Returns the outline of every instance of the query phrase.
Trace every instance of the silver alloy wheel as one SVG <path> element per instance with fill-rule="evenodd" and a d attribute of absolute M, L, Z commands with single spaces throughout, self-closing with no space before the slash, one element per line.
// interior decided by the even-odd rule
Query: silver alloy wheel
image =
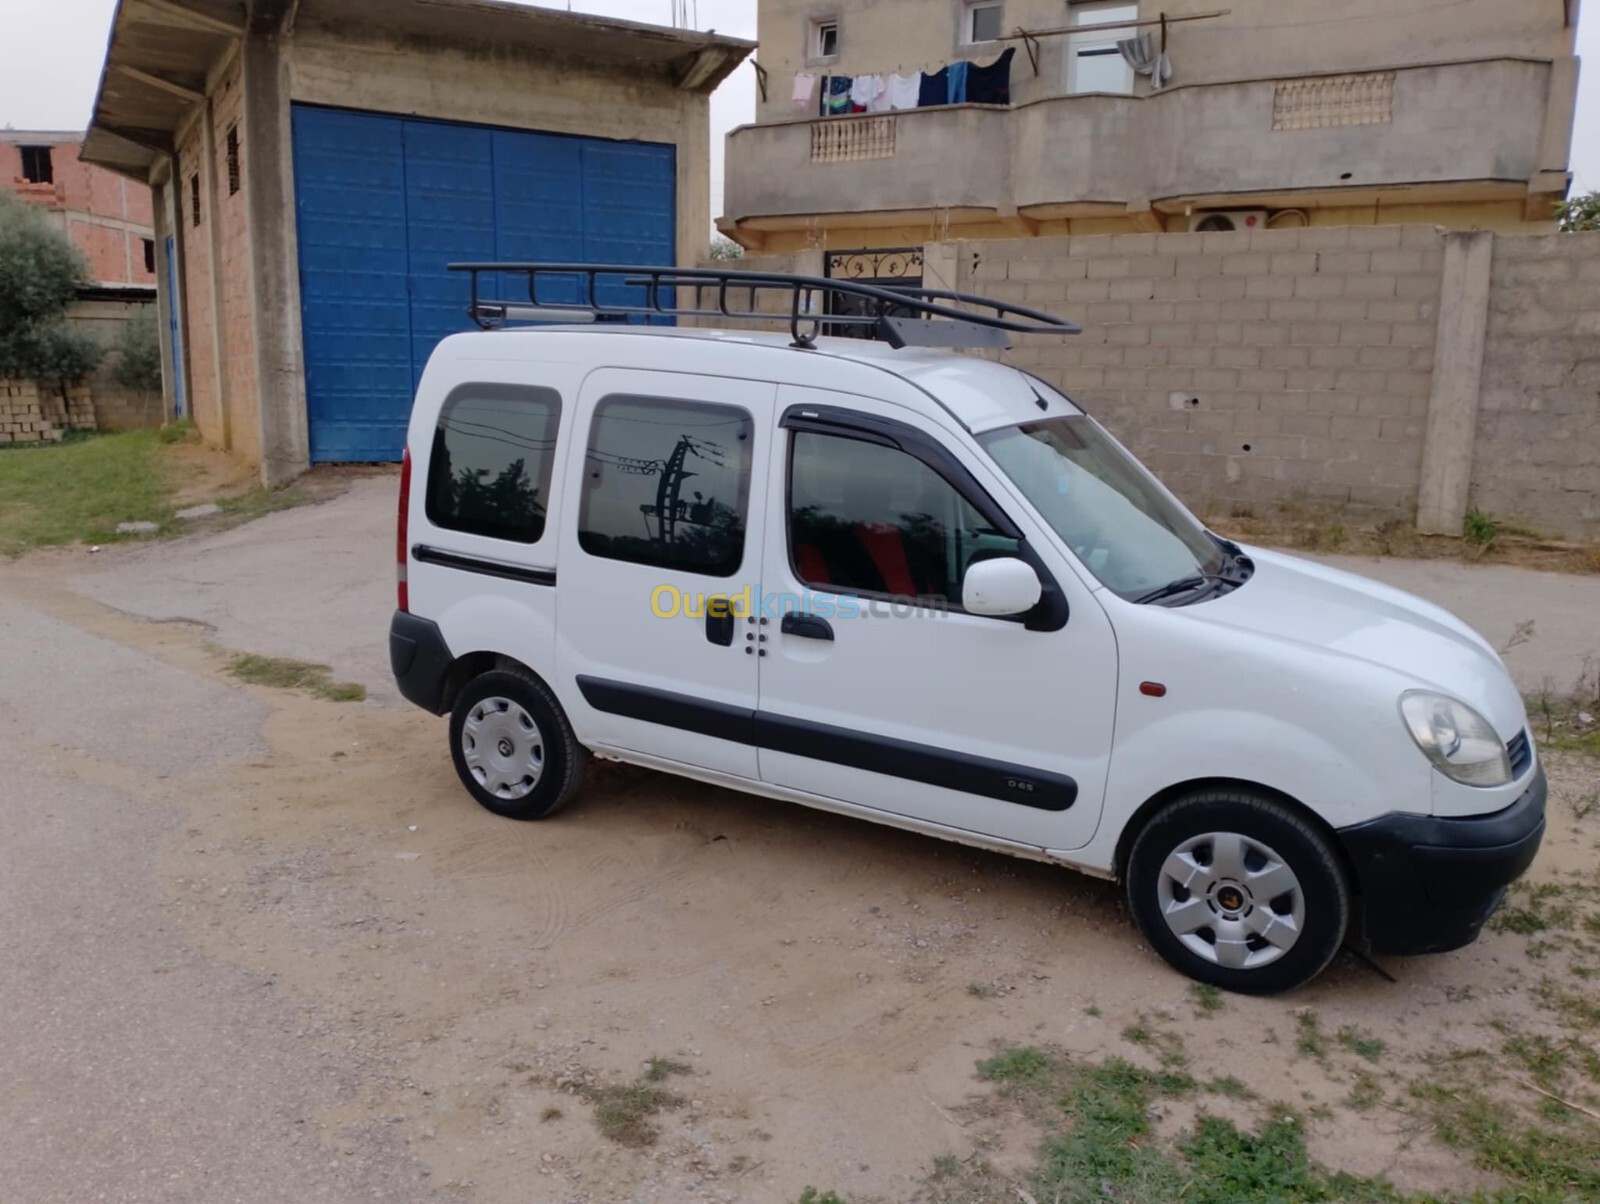
<path fill-rule="evenodd" d="M 1157 884 L 1162 917 L 1174 935 L 1195 954 L 1228 969 L 1255 969 L 1274 963 L 1294 947 L 1304 929 L 1305 897 L 1296 874 L 1268 845 L 1236 833 L 1208 833 L 1185 840 L 1164 860 Z"/>
<path fill-rule="evenodd" d="M 476 780 L 485 790 L 503 800 L 514 801 L 524 799 L 537 785 L 544 770 L 544 744 L 541 732 L 530 713 L 519 704 L 503 697 L 490 697 L 480 701 L 469 712 L 462 727 L 460 738 L 463 759 Z"/>

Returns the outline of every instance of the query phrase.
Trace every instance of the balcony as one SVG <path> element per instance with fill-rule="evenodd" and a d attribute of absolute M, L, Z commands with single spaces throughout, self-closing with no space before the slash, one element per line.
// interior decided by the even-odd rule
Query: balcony
<path fill-rule="evenodd" d="M 1080 95 L 1047 97 L 1010 108 L 966 105 L 743 126 L 729 134 L 724 228 L 783 230 L 820 216 L 835 224 L 870 213 L 880 225 L 899 215 L 950 214 L 953 221 L 1000 217 L 1038 220 L 1223 205 L 1319 206 L 1526 196 L 1531 191 L 1557 190 L 1539 169 L 1565 167 L 1565 142 L 1550 163 L 1550 127 L 1569 130 L 1571 98 L 1553 84 L 1550 61 L 1502 58 L 1365 73 L 1174 87 L 1148 96 Z"/>

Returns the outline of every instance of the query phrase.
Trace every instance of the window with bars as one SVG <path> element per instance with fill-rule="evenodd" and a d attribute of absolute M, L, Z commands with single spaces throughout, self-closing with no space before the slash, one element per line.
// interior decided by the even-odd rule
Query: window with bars
<path fill-rule="evenodd" d="M 198 227 L 201 223 L 201 191 L 199 173 L 191 174 L 190 183 L 190 196 L 191 222 L 193 226 Z"/>
<path fill-rule="evenodd" d="M 229 196 L 237 194 L 241 185 L 240 148 L 238 129 L 236 123 L 227 130 L 225 144 Z"/>

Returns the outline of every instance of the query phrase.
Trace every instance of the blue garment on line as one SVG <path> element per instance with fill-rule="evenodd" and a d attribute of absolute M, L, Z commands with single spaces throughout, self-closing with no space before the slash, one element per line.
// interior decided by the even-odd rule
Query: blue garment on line
<path fill-rule="evenodd" d="M 928 107 L 944 105 L 949 103 L 948 83 L 949 69 L 945 67 L 936 72 L 923 74 L 919 94 L 918 107 Z"/>
<path fill-rule="evenodd" d="M 959 61 L 949 65 L 948 103 L 953 104 L 965 103 L 967 99 L 967 93 L 968 73 L 970 65 L 967 61 Z"/>

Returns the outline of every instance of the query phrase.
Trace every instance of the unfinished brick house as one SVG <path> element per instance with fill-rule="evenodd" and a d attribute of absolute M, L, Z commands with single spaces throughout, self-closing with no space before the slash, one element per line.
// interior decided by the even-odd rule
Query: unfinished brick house
<path fill-rule="evenodd" d="M 92 280 L 100 287 L 153 286 L 155 282 L 155 252 L 150 189 L 143 184 L 81 159 L 82 133 L 0 130 L 0 186 L 32 205 L 41 208 L 88 258 Z"/>

